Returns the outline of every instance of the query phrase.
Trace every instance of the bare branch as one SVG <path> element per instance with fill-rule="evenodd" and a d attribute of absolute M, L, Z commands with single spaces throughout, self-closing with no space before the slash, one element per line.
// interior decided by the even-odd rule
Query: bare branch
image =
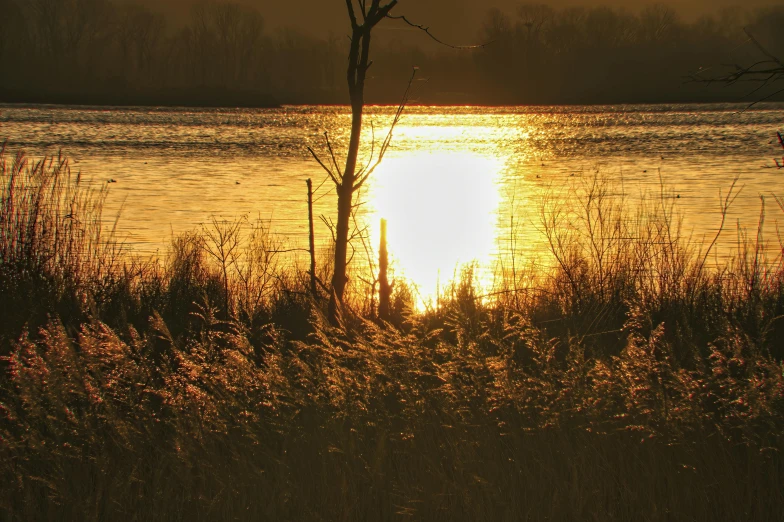
<path fill-rule="evenodd" d="M 773 80 L 773 76 L 769 76 L 768 78 L 758 80 L 756 80 L 761 82 L 761 84 L 750 92 L 746 94 L 746 98 L 752 96 L 765 87 Z M 757 101 L 753 104 L 759 103 L 759 101 Z"/>
<path fill-rule="evenodd" d="M 358 171 L 357 177 L 361 179 L 370 167 L 374 157 L 375 153 L 375 130 L 373 121 L 371 119 L 370 123 L 371 131 L 371 152 L 366 165 Z"/>
<path fill-rule="evenodd" d="M 755 95 L 773 83 L 784 80 L 784 66 L 779 70 L 765 71 L 770 74 L 763 78 L 754 77 L 763 72 L 757 71 L 752 71 L 745 69 L 723 77 L 706 79 L 695 76 L 691 78 L 690 82 L 695 82 L 711 84 L 716 83 L 721 83 L 728 87 L 740 83 L 756 83 L 760 84 L 744 95 L 743 98 L 748 98 Z M 745 112 L 758 104 L 768 100 L 784 92 L 784 89 L 779 89 L 759 99 L 756 99 L 747 106 L 740 112 Z"/>
<path fill-rule="evenodd" d="M 318 187 L 314 189 L 314 194 L 318 192 L 321 189 L 328 179 L 330 179 L 330 176 L 326 176 L 321 182 L 318 186 Z M 330 191 L 326 192 L 329 193 Z"/>
<path fill-rule="evenodd" d="M 409 82 L 402 99 L 397 109 L 389 130 L 380 148 L 378 157 L 375 162 L 364 171 L 361 175 L 358 182 L 354 186 L 353 191 L 360 190 L 370 176 L 380 164 L 384 157 L 391 143 L 393 132 L 399 121 L 403 113 L 405 107 L 409 99 L 414 79 L 419 69 L 415 67 L 412 72 Z M 370 160 L 372 162 L 372 155 Z"/>
<path fill-rule="evenodd" d="M 709 83 L 721 83 L 728 86 L 743 82 L 761 83 L 745 96 L 752 96 L 773 82 L 784 80 L 784 63 L 765 48 L 751 33 L 747 28 L 743 28 L 749 41 L 767 58 L 745 67 L 735 64 L 724 66 L 735 68 L 731 72 L 706 78 L 700 75 L 712 69 L 711 68 L 699 71 L 689 76 L 689 82 Z M 769 99 L 784 91 L 779 90 L 759 100 L 754 101 L 746 110 L 761 102 Z"/>
<path fill-rule="evenodd" d="M 482 44 L 470 45 L 455 45 L 445 42 L 434 35 L 430 32 L 430 28 L 421 24 L 417 24 L 411 21 L 403 15 L 392 16 L 387 14 L 387 18 L 394 20 L 400 20 L 412 27 L 422 31 L 433 40 L 441 45 L 452 49 L 467 50 L 481 48 L 485 47 L 493 42 L 487 42 Z"/>
<path fill-rule="evenodd" d="M 775 91 L 764 97 L 753 102 L 746 107 L 743 112 L 750 109 L 758 104 L 766 101 L 770 99 L 779 94 L 784 93 L 784 88 L 781 89 L 776 91 Z M 758 90 L 760 89 L 755 89 Z"/>
<path fill-rule="evenodd" d="M 353 5 L 353 0 L 346 0 L 346 3 L 350 20 L 351 21 L 352 29 L 354 29 L 358 27 L 357 19 L 355 13 Z"/>
<path fill-rule="evenodd" d="M 330 232 L 331 233 L 333 242 L 337 241 L 336 240 L 335 233 L 335 228 L 334 224 L 331 219 L 323 215 L 320 216 L 321 221 L 325 224 Z"/>
<path fill-rule="evenodd" d="M 327 132 L 325 130 L 324 134 L 326 145 L 330 154 L 332 162 L 340 178 L 342 178 L 342 172 L 336 160 L 336 157 L 330 142 Z"/>
<path fill-rule="evenodd" d="M 763 54 L 782 67 L 784 67 L 784 63 L 777 57 L 772 54 L 763 46 L 759 42 L 751 33 L 748 28 L 744 28 L 744 33 L 748 36 L 751 41 Z"/>
<path fill-rule="evenodd" d="M 373 26 L 377 25 L 382 19 L 389 17 L 389 14 L 393 8 L 398 4 L 398 0 L 392 0 L 384 6 L 380 6 L 380 0 L 374 0 L 370 11 L 368 14 L 366 24 Z"/>
<path fill-rule="evenodd" d="M 385 6 L 380 9 L 378 14 L 379 16 L 379 21 L 384 18 L 388 17 L 393 8 L 397 5 L 398 1 L 399 0 L 392 0 Z"/>
<path fill-rule="evenodd" d="M 307 147 L 307 149 L 323 169 L 327 172 L 334 183 L 337 187 L 341 187 L 342 185 L 338 179 L 328 166 L 322 161 L 311 147 Z"/>
<path fill-rule="evenodd" d="M 365 233 L 361 233 L 359 237 L 366 257 L 366 261 L 371 272 L 371 274 L 374 274 L 376 270 L 376 267 L 372 253 L 372 249 L 368 243 L 368 235 Z M 377 281 L 374 277 L 374 281 L 371 283 L 369 280 L 360 279 L 374 289 Z M 354 221 L 355 227 L 357 226 L 356 217 L 353 217 Z M 365 228 L 365 232 L 368 230 Z"/>
<path fill-rule="evenodd" d="M 721 221 L 717 232 L 704 254 L 697 270 L 697 274 L 701 274 L 710 253 L 711 252 L 724 229 L 727 216 L 730 208 L 738 197 L 743 189 L 743 187 L 736 191 L 734 191 L 739 180 L 739 176 L 736 176 L 731 185 L 726 195 L 723 199 L 722 196 L 721 189 L 719 192 L 721 206 L 720 207 Z"/>

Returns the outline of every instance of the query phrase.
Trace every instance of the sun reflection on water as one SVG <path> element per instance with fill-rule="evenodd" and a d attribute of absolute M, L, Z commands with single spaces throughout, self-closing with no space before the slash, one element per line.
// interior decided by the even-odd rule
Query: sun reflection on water
<path fill-rule="evenodd" d="M 641 198 L 657 201 L 663 186 L 673 193 L 674 215 L 682 220 L 682 230 L 696 248 L 708 248 L 721 221 L 719 202 L 738 175 L 743 189 L 727 217 L 728 226 L 715 247 L 716 259 L 737 246 L 737 230 L 748 229 L 753 239 L 760 213 L 760 194 L 769 199 L 784 192 L 781 174 L 771 166 L 780 149 L 771 139 L 771 130 L 783 120 L 784 108 L 781 104 L 738 114 L 745 106 L 675 106 L 652 110 L 651 106 L 585 107 L 408 107 L 395 131 L 391 150 L 368 182 L 357 215 L 357 223 L 370 225 L 370 237 L 354 237 L 351 269 L 355 286 L 364 296 L 367 265 L 378 246 L 379 217 L 388 218 L 393 277 L 404 277 L 418 286 L 426 301 L 453 278 L 457 264 L 478 260 L 481 266 L 479 281 L 487 291 L 491 283 L 508 283 L 508 271 L 546 273 L 555 262 L 542 226 L 544 206 L 559 209 L 579 227 L 581 223 L 570 205 L 595 175 L 612 181 L 632 213 Z M 305 179 L 314 180 L 315 245 L 319 263 L 327 261 L 333 245 L 330 227 L 336 212 L 335 188 L 305 147 L 323 145 L 326 130 L 341 163 L 350 131 L 350 107 L 286 107 L 274 110 L 146 110 L 34 107 L 4 107 L 2 127 L 13 142 L 34 157 L 64 149 L 74 168 L 103 188 L 110 177 L 114 180 L 102 214 L 113 227 L 115 215 L 123 208 L 116 234 L 133 254 L 166 256 L 173 236 L 200 228 L 211 219 L 261 218 L 285 244 L 281 266 L 305 266 L 309 244 Z M 363 139 L 364 162 L 393 119 L 397 107 L 369 107 Z M 765 230 L 771 250 L 778 257 L 781 216 L 769 202 Z"/>
<path fill-rule="evenodd" d="M 438 287 L 453 279 L 454 272 L 459 266 L 475 261 L 484 267 L 488 264 L 495 249 L 495 234 L 500 198 L 500 181 L 504 165 L 500 158 L 467 152 L 417 152 L 386 159 L 375 173 L 376 180 L 368 197 L 370 206 L 371 238 L 375 247 L 379 243 L 379 222 L 382 217 L 388 221 L 388 246 L 396 276 L 402 276 L 416 285 L 420 296 L 420 306 L 433 301 L 439 291 Z"/>

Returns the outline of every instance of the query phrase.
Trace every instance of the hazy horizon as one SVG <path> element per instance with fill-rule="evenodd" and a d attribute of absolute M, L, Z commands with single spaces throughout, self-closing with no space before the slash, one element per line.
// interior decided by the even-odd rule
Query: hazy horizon
<path fill-rule="evenodd" d="M 440 35 L 459 45 L 475 38 L 485 20 L 487 11 L 493 7 L 512 14 L 519 5 L 545 5 L 556 9 L 574 7 L 593 7 L 606 6 L 634 13 L 648 6 L 661 5 L 673 8 L 685 21 L 692 21 L 704 15 L 715 14 L 719 10 L 736 7 L 745 10 L 782 5 L 778 0 L 749 0 L 742 2 L 735 0 L 696 0 L 678 1 L 632 0 L 558 0 L 541 1 L 499 0 L 418 0 L 414 3 L 402 0 L 395 9 L 395 13 L 404 14 L 415 22 L 429 27 Z M 268 29 L 290 28 L 321 37 L 345 32 L 348 26 L 344 0 L 302 0 L 298 2 L 272 2 L 268 0 L 234 0 L 238 3 L 257 8 L 263 15 Z M 114 0 L 120 3 L 141 3 L 163 13 L 188 17 L 191 6 L 205 0 Z M 415 33 L 413 29 L 390 22 L 378 27 L 380 32 L 397 30 Z M 453 6 L 449 11 L 443 12 L 446 5 Z"/>
<path fill-rule="evenodd" d="M 742 83 L 729 89 L 685 82 L 695 72 L 708 67 L 715 76 L 724 64 L 750 65 L 760 59 L 761 53 L 742 32 L 747 26 L 772 54 L 784 56 L 784 7 L 767 10 L 753 5 L 771 4 L 765 0 L 752 0 L 743 7 L 729 10 L 700 0 L 673 8 L 642 2 L 611 8 L 584 1 L 563 0 L 546 4 L 520 4 L 507 0 L 482 3 L 469 0 L 453 0 L 444 14 L 445 0 L 433 0 L 409 5 L 402 1 L 394 11 L 431 29 L 441 40 L 459 45 L 490 42 L 487 46 L 468 52 L 452 50 L 434 43 L 426 34 L 399 21 L 387 20 L 375 30 L 371 53 L 374 65 L 367 82 L 367 103 L 398 103 L 413 67 L 420 67 L 419 78 L 429 82 L 416 89 L 414 103 L 449 105 L 652 103 L 707 101 L 741 101 L 754 87 Z M 0 101 L 137 105 L 264 106 L 283 104 L 345 104 L 346 15 L 344 2 L 271 3 L 254 0 L 215 3 L 203 10 L 188 10 L 198 0 L 78 0 L 0 0 L 0 60 L 13 72 L 0 87 Z M 758 100 L 770 93 L 758 90 Z"/>

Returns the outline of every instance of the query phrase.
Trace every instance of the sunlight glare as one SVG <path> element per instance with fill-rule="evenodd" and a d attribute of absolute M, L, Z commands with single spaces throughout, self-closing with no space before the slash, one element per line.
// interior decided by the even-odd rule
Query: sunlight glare
<path fill-rule="evenodd" d="M 390 157 L 379 167 L 371 198 L 374 209 L 371 226 L 374 248 L 379 244 L 379 220 L 384 217 L 388 222 L 388 246 L 395 274 L 405 278 L 416 286 L 420 294 L 419 306 L 435 301 L 439 285 L 443 288 L 453 277 L 458 266 L 475 261 L 486 266 L 495 248 L 495 233 L 499 201 L 499 181 L 502 165 L 497 158 L 464 152 L 436 153 L 423 152 L 401 157 Z"/>

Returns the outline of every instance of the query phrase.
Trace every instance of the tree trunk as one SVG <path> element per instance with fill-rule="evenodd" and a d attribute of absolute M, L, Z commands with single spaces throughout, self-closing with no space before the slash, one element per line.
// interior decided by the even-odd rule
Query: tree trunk
<path fill-rule="evenodd" d="M 364 86 L 370 43 L 370 29 L 361 27 L 355 29 L 352 36 L 347 75 L 352 111 L 352 125 L 345 166 L 340 185 L 337 189 L 338 199 L 338 211 L 335 240 L 334 271 L 332 281 L 332 292 L 329 305 L 329 319 L 335 326 L 340 323 L 340 312 L 339 308 L 342 303 L 347 282 L 347 267 L 348 239 L 356 177 L 356 170 L 360 146 L 364 105 Z"/>
<path fill-rule="evenodd" d="M 315 244 L 313 213 L 313 198 L 312 181 L 310 178 L 306 180 L 308 191 L 308 209 L 309 231 L 309 242 L 310 264 L 310 288 L 311 294 L 314 299 L 318 297 L 316 281 L 316 267 Z"/>
<path fill-rule="evenodd" d="M 390 304 L 392 288 L 388 280 L 388 261 L 387 238 L 387 221 L 381 218 L 381 235 L 379 251 L 379 273 L 378 277 L 379 287 L 379 302 L 378 315 L 380 320 L 387 321 L 390 319 Z"/>
<path fill-rule="evenodd" d="M 345 0 L 352 27 L 348 60 L 347 76 L 352 112 L 352 124 L 345 169 L 338 180 L 332 175 L 337 187 L 338 203 L 338 216 L 335 233 L 335 246 L 334 269 L 332 281 L 332 292 L 329 305 L 329 320 L 334 325 L 340 325 L 340 310 L 347 282 L 347 259 L 349 230 L 353 207 L 353 194 L 362 184 L 363 180 L 357 183 L 357 164 L 361 138 L 364 103 L 364 89 L 367 70 L 370 65 L 369 58 L 372 29 L 386 17 L 399 1 L 391 0 L 382 7 L 381 0 L 371 0 L 370 5 L 363 1 L 358 2 L 359 11 L 362 16 L 362 24 L 358 22 L 353 0 Z"/>

